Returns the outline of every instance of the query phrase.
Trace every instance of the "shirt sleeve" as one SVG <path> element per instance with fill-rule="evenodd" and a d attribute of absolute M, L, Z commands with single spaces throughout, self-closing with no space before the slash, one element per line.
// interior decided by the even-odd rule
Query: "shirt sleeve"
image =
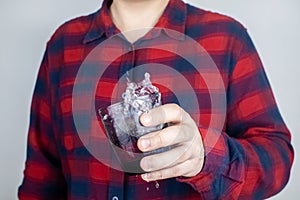
<path fill-rule="evenodd" d="M 246 30 L 244 28 L 239 37 L 240 41 L 236 41 L 236 50 L 239 45 L 239 50 L 234 59 L 234 63 L 230 75 L 227 91 L 227 112 L 226 129 L 221 133 L 217 133 L 205 127 L 199 127 L 204 143 L 205 150 L 207 153 L 202 171 L 197 175 L 191 178 L 178 178 L 179 181 L 188 183 L 199 192 L 203 199 L 262 199 L 267 198 L 279 192 L 287 184 L 294 155 L 290 140 L 290 133 L 285 124 L 280 114 L 277 106 L 266 75 L 257 52 Z"/>
<path fill-rule="evenodd" d="M 23 181 L 18 191 L 18 195 L 19 199 L 26 200 L 41 199 L 45 200 L 47 199 L 51 200 L 56 199 L 66 199 L 66 184 L 62 172 L 60 158 L 55 137 L 55 126 L 53 122 L 54 118 L 53 111 L 54 113 L 51 93 L 50 80 L 50 76 L 48 68 L 48 54 L 46 50 L 39 70 L 37 79 L 32 100 L 30 118 L 30 122 L 28 134 L 27 151 L 27 157 L 25 165 L 24 176 Z"/>

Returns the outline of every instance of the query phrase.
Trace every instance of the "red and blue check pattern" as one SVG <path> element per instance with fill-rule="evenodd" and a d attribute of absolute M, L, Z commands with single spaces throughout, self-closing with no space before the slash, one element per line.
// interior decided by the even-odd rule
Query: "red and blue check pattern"
<path fill-rule="evenodd" d="M 26 166 L 24 173 L 24 179 L 18 193 L 19 198 L 24 200 L 47 199 L 51 200 L 66 199 L 209 199 L 261 199 L 269 197 L 280 191 L 287 183 L 293 159 L 293 151 L 290 141 L 290 134 L 280 115 L 261 62 L 256 50 L 245 28 L 234 20 L 228 17 L 196 8 L 179 0 L 171 0 L 156 26 L 177 31 L 192 38 L 205 48 L 215 62 L 222 77 L 226 89 L 227 107 L 226 119 L 221 136 L 214 136 L 208 129 L 212 113 L 210 109 L 208 89 L 200 76 L 181 58 L 171 53 L 152 49 L 134 50 L 122 56 L 113 62 L 100 79 L 96 92 L 96 108 L 109 105 L 114 87 L 122 75 L 136 66 L 149 63 L 160 63 L 171 66 L 182 74 L 193 87 L 199 101 L 199 111 L 191 112 L 194 116 L 201 115 L 199 123 L 202 136 L 218 137 L 215 145 L 210 146 L 209 140 L 205 140 L 205 148 L 211 150 L 205 158 L 204 168 L 197 176 L 190 178 L 179 178 L 159 181 L 159 187 L 155 188 L 155 183 L 144 182 L 139 176 L 134 176 L 112 169 L 95 159 L 87 150 L 78 136 L 72 116 L 72 93 L 76 75 L 81 64 L 88 54 L 99 44 L 119 32 L 112 22 L 106 2 L 104 1 L 102 8 L 96 13 L 69 21 L 59 28 L 49 41 L 39 72 L 33 97 L 31 109 Z M 164 103 L 177 102 L 175 95 L 166 86 L 174 85 L 184 94 L 184 88 L 174 78 L 162 73 L 154 78 L 165 84 L 158 85 L 161 92 Z M 218 83 L 214 89 L 218 92 Z M 90 123 L 98 125 L 100 121 Z M 111 50 L 118 48 L 112 46 Z M 214 79 L 213 72 L 210 77 Z"/>

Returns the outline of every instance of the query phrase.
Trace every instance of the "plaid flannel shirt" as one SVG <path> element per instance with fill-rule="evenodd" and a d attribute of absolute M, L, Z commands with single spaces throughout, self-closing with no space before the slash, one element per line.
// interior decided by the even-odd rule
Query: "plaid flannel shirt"
<path fill-rule="evenodd" d="M 140 176 L 133 176 L 106 166 L 90 154 L 79 138 L 72 115 L 72 95 L 75 79 L 80 66 L 89 53 L 98 45 L 107 39 L 120 32 L 113 23 L 105 0 L 100 10 L 90 15 L 76 18 L 64 24 L 57 30 L 48 43 L 40 68 L 32 100 L 26 164 L 23 181 L 17 193 L 20 199 L 118 199 L 261 199 L 269 197 L 280 191 L 287 183 L 293 159 L 293 151 L 290 141 L 290 133 L 281 117 L 258 54 L 245 28 L 232 18 L 200 9 L 184 3 L 180 0 L 171 0 L 155 26 L 177 31 L 190 37 L 199 43 L 209 54 L 215 63 L 222 78 L 226 91 L 227 113 L 222 132 L 206 157 L 202 171 L 196 176 L 189 178 L 180 177 L 159 181 L 159 187 L 155 188 L 155 183 L 143 181 Z M 200 76 L 180 57 L 169 52 L 147 49 L 133 50 L 114 61 L 103 73 L 96 90 L 96 108 L 108 105 L 115 85 L 123 74 L 136 66 L 149 63 L 160 63 L 172 67 L 181 73 L 191 84 L 199 101 L 199 110 L 191 115 L 201 115 L 199 129 L 204 139 L 208 131 L 205 127 L 209 126 L 210 113 L 208 92 Z M 158 77 L 165 85 L 159 85 L 164 103 L 176 102 L 175 95 L 165 86 L 172 85 L 181 88 L 176 79 L 163 73 Z M 102 124 L 98 119 L 95 124 Z M 203 145 L 208 148 L 205 140 Z M 182 86 L 182 93 L 186 92 Z M 212 72 L 211 79 L 215 78 Z M 174 39 L 180 39 L 170 35 Z"/>

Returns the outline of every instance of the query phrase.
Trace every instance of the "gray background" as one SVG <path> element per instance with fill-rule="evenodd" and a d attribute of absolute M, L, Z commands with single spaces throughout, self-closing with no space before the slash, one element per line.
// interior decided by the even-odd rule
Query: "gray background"
<path fill-rule="evenodd" d="M 16 199 L 16 190 L 21 181 L 24 165 L 29 114 L 29 107 L 37 72 L 47 41 L 57 27 L 65 21 L 76 16 L 88 14 L 98 9 L 101 4 L 101 0 L 29 0 L 25 1 L 9 0 L 0 0 L 0 89 L 1 93 L 0 100 L 0 123 L 1 127 L 0 144 L 0 198 L 5 200 Z M 222 0 L 187 0 L 185 1 L 203 8 L 229 15 L 235 18 L 247 27 L 259 52 L 265 67 L 282 114 L 293 135 L 293 142 L 296 152 L 300 147 L 300 105 L 300 90 L 297 81 L 300 70 L 297 64 L 299 53 L 300 42 L 299 38 L 300 34 L 300 4 L 299 0 Z M 295 199 L 299 193 L 300 175 L 300 163 L 296 156 L 290 181 L 286 188 L 273 199 Z"/>

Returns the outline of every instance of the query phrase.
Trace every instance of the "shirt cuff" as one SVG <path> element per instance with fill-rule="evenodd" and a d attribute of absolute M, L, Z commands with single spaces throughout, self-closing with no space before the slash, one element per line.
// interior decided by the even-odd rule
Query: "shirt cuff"
<path fill-rule="evenodd" d="M 205 152 L 204 163 L 203 167 L 200 173 L 195 176 L 189 178 L 185 177 L 179 177 L 176 179 L 180 182 L 184 182 L 190 184 L 195 190 L 200 191 L 205 191 L 209 190 L 216 176 L 218 176 L 222 174 L 226 168 L 229 159 L 228 152 L 228 148 L 225 141 L 224 137 L 220 131 L 219 132 L 215 130 L 201 127 L 199 129 L 202 138 Z"/>

